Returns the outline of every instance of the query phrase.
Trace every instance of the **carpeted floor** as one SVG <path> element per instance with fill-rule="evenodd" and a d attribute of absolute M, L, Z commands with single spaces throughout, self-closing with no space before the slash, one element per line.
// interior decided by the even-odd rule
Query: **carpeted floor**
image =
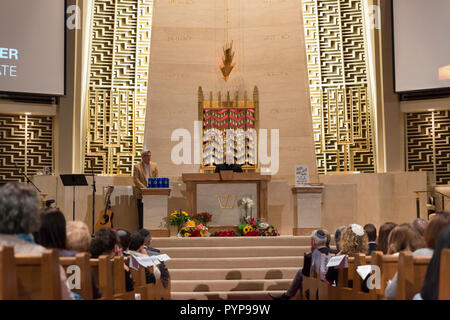
<path fill-rule="evenodd" d="M 172 299 L 181 300 L 197 299 L 201 300 L 220 299 L 235 299 L 246 300 L 269 299 L 268 293 L 281 294 L 286 290 L 298 270 L 303 264 L 303 253 L 310 251 L 310 236 L 280 236 L 278 237 L 220 237 L 198 238 L 153 238 L 152 246 L 160 249 L 162 253 L 167 253 L 172 259 L 166 262 L 171 275 L 171 283 Z"/>

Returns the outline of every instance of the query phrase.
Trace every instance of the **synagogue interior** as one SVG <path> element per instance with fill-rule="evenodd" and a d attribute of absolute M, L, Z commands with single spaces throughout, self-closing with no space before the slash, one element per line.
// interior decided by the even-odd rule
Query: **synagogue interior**
<path fill-rule="evenodd" d="M 446 0 L 37 0 L 3 0 L 0 9 L 0 299 L 248 300 L 373 300 L 450 299 L 450 43 L 448 39 L 450 2 Z M 78 285 L 71 285 L 71 267 L 77 266 Z"/>

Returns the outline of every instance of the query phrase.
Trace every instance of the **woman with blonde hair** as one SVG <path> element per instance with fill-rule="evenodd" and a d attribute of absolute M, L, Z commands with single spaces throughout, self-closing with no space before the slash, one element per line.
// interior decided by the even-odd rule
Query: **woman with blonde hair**
<path fill-rule="evenodd" d="M 336 255 L 353 255 L 359 253 L 367 254 L 368 248 L 368 237 L 363 227 L 357 224 L 350 224 L 342 233 L 341 238 L 339 242 L 340 252 Z M 327 272 L 326 279 L 329 284 L 337 283 L 338 270 L 333 267 L 330 267 Z"/>
<path fill-rule="evenodd" d="M 91 236 L 89 232 L 88 226 L 82 221 L 67 221 L 66 226 L 67 239 L 66 240 L 66 249 L 77 252 L 88 252 L 91 240 Z"/>

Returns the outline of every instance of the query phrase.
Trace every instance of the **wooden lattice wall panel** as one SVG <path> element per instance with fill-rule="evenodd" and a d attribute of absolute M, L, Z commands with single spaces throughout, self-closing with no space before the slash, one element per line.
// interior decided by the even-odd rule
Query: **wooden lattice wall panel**
<path fill-rule="evenodd" d="M 368 79 L 366 61 L 366 42 L 364 31 L 362 5 L 361 0 L 303 0 L 303 11 L 307 60 L 311 100 L 313 128 L 318 169 L 319 173 L 348 171 L 369 172 L 375 172 L 374 137 L 372 127 L 373 117 L 372 106 L 368 91 Z"/>
<path fill-rule="evenodd" d="M 446 184 L 450 182 L 450 111 L 433 111 L 435 112 L 413 113 L 407 113 L 407 165 L 408 171 L 429 171 L 435 174 L 435 179 L 437 184 Z"/>
<path fill-rule="evenodd" d="M 98 174 L 131 174 L 135 158 L 139 156 L 142 150 L 145 122 L 145 114 L 148 84 L 148 72 L 150 52 L 151 27 L 153 4 L 153 0 L 131 0 L 127 1 L 111 0 L 94 0 L 93 25 L 91 47 L 90 78 L 88 100 L 88 115 L 86 121 L 86 137 L 85 170 L 93 165 L 94 172 Z"/>
<path fill-rule="evenodd" d="M 0 182 L 15 181 L 25 181 L 20 172 L 25 172 L 25 166 L 27 167 L 26 171 L 29 176 L 36 175 L 39 171 L 43 172 L 45 167 L 53 169 L 53 117 L 45 116 L 7 115 L 0 113 Z"/>

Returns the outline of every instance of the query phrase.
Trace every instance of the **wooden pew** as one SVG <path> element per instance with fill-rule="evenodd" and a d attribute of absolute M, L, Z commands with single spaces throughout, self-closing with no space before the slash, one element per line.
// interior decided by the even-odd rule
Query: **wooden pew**
<path fill-rule="evenodd" d="M 145 274 L 145 270 L 144 268 L 140 268 L 137 270 L 130 268 L 132 276 L 135 282 L 134 288 L 136 293 L 140 294 L 141 298 L 141 300 L 154 300 L 154 295 L 153 284 L 147 284 L 146 281 Z"/>
<path fill-rule="evenodd" d="M 450 262 L 450 249 L 443 249 L 441 253 L 440 269 L 439 282 L 439 290 L 438 299 L 441 300 L 450 300 L 450 268 L 449 270 Z"/>
<path fill-rule="evenodd" d="M 14 250 L 12 247 L 8 247 L 0 246 L 0 300 L 9 300 L 18 299 L 18 291 L 16 271 L 14 254 Z"/>
<path fill-rule="evenodd" d="M 46 250 L 40 255 L 15 255 L 15 261 L 18 291 L 18 298 L 25 300 L 31 299 L 54 300 L 60 300 L 62 297 L 61 291 L 60 268 L 57 250 Z"/>
<path fill-rule="evenodd" d="M 381 280 L 380 289 L 375 289 L 376 294 L 382 299 L 385 299 L 385 291 L 388 281 L 392 279 L 397 271 L 398 267 L 398 255 L 385 255 L 380 251 L 373 251 L 371 258 L 371 264 L 376 265 L 380 268 L 381 276 L 380 274 Z"/>
<path fill-rule="evenodd" d="M 92 272 L 89 260 L 90 256 L 88 253 L 84 252 L 83 253 L 79 253 L 74 257 L 60 257 L 59 261 L 65 270 L 69 281 L 70 282 L 71 273 L 68 273 L 68 268 L 74 265 L 79 267 L 80 273 L 80 279 L 79 288 L 72 288 L 71 290 L 75 292 L 81 296 L 85 300 L 93 300 L 92 276 Z"/>
<path fill-rule="evenodd" d="M 397 283 L 396 300 L 411 300 L 415 294 L 420 292 L 424 281 L 429 262 L 432 257 L 426 256 L 415 256 L 410 252 L 405 251 L 400 253 L 398 262 Z"/>

